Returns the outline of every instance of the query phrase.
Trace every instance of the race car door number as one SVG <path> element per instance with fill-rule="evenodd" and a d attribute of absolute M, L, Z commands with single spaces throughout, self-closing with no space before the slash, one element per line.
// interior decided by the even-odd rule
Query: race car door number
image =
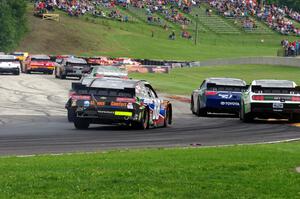
<path fill-rule="evenodd" d="M 273 103 L 273 109 L 283 109 L 284 104 L 282 103 Z"/>

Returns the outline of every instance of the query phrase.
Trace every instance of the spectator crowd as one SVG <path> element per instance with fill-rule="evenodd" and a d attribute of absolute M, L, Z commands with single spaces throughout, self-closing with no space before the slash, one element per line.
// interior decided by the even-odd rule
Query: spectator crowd
<path fill-rule="evenodd" d="M 298 41 L 293 41 L 291 42 L 286 39 L 285 39 L 281 41 L 281 46 L 283 47 L 284 51 L 284 56 L 296 56 L 300 55 L 300 40 Z"/>
<path fill-rule="evenodd" d="M 257 0 L 209 0 L 209 4 L 213 7 L 222 15 L 226 17 L 231 17 L 243 19 L 243 24 L 244 28 L 255 28 L 254 21 L 249 22 L 249 18 L 257 18 L 261 20 L 266 23 L 269 27 L 278 32 L 284 35 L 294 34 L 300 36 L 300 28 L 295 27 L 291 19 L 298 21 L 300 21 L 300 14 L 297 12 L 287 8 L 288 7 L 280 7 L 274 4 L 270 4 L 260 5 L 258 4 Z"/>

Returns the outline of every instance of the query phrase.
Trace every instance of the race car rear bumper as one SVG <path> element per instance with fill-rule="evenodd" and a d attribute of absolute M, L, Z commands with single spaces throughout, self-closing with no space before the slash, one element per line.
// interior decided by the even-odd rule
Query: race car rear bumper
<path fill-rule="evenodd" d="M 33 72 L 37 72 L 48 73 L 53 72 L 54 68 L 50 67 L 52 68 L 48 67 L 50 68 L 29 68 L 28 71 Z"/>
<path fill-rule="evenodd" d="M 0 68 L 0 73 L 12 73 L 19 72 L 19 68 Z"/>
<path fill-rule="evenodd" d="M 88 110 L 78 111 L 77 109 L 76 114 L 78 118 L 89 119 L 90 123 L 99 124 L 111 124 L 124 123 L 128 123 L 132 121 L 139 121 L 141 117 L 141 115 L 137 112 L 133 110 Z"/>
<path fill-rule="evenodd" d="M 267 117 L 265 118 L 273 117 L 277 118 L 288 117 L 294 114 L 300 114 L 300 102 L 299 104 L 285 103 L 283 104 L 283 108 L 273 108 L 273 103 L 251 103 L 251 114 L 254 114 L 259 117 Z"/>
<path fill-rule="evenodd" d="M 234 113 L 234 114 L 239 112 L 240 108 L 240 103 L 239 101 L 235 101 L 215 100 L 207 100 L 205 109 L 207 112 L 220 113 Z"/>

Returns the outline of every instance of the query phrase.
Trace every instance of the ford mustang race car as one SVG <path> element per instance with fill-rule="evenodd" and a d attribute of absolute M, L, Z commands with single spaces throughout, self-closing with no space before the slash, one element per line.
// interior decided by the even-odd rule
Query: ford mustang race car
<path fill-rule="evenodd" d="M 241 92 L 246 88 L 246 82 L 242 80 L 238 79 L 228 78 L 209 78 L 204 80 L 202 84 L 200 85 L 199 89 L 194 90 L 191 96 L 191 109 L 192 113 L 198 116 L 206 116 L 208 112 L 219 113 L 228 113 L 237 114 L 239 113 Z"/>
<path fill-rule="evenodd" d="M 110 77 L 121 78 L 128 79 L 128 72 L 124 69 L 122 69 L 116 66 L 92 66 L 93 69 L 92 70 L 90 74 L 90 76 L 97 77 Z"/>
<path fill-rule="evenodd" d="M 55 64 L 48 55 L 29 55 L 25 60 L 23 65 L 22 66 L 22 71 L 25 73 L 37 72 L 41 72 L 47 74 L 53 74 L 54 66 L 55 68 Z"/>
<path fill-rule="evenodd" d="M 134 80 L 128 80 L 112 78 L 98 78 L 93 80 L 90 84 L 86 86 L 81 84 L 75 83 L 72 85 L 76 93 L 75 95 L 72 95 L 72 107 L 76 107 L 76 115 L 74 119 L 74 124 L 77 129 L 84 129 L 88 128 L 90 124 L 124 124 L 139 129 L 146 129 L 150 127 L 165 127 L 172 123 L 172 107 L 171 102 L 160 99 L 150 84 L 144 81 Z"/>
<path fill-rule="evenodd" d="M 91 72 L 91 68 L 84 59 L 78 58 L 64 58 L 61 64 L 57 65 L 55 68 L 55 77 L 57 78 L 64 79 L 67 77 L 76 77 L 80 78 L 85 74 L 87 74 Z"/>
<path fill-rule="evenodd" d="M 19 75 L 20 73 L 21 66 L 20 62 L 15 56 L 9 55 L 0 55 L 0 73 L 11 73 L 15 75 Z"/>
<path fill-rule="evenodd" d="M 288 119 L 293 122 L 300 122 L 300 88 L 293 81 L 283 80 L 254 80 L 246 92 L 243 93 L 241 101 L 240 119 L 245 122 L 250 122 L 254 120 L 252 119 L 259 118 L 266 119 L 270 118 L 279 119 Z"/>

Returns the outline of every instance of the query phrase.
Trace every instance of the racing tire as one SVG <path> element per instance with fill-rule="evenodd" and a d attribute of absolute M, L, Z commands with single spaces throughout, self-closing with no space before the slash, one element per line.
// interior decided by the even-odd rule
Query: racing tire
<path fill-rule="evenodd" d="M 193 95 L 191 98 L 191 107 L 190 107 L 193 114 L 196 115 L 196 113 L 194 109 L 194 104 Z"/>
<path fill-rule="evenodd" d="M 16 71 L 12 73 L 14 74 L 12 75 L 18 75 L 16 76 L 20 75 L 20 71 Z"/>
<path fill-rule="evenodd" d="M 74 122 L 76 115 L 75 110 L 73 109 L 67 109 L 67 117 L 69 122 Z"/>
<path fill-rule="evenodd" d="M 170 105 L 169 104 L 166 111 L 165 120 L 164 118 L 164 123 L 163 127 L 167 127 L 167 126 L 172 124 L 172 106 Z"/>
<path fill-rule="evenodd" d="M 244 104 L 245 103 L 241 103 L 240 114 L 240 119 L 242 122 L 247 123 L 253 122 L 254 118 L 251 114 L 252 113 L 247 113 L 247 114 L 245 113 Z"/>
<path fill-rule="evenodd" d="M 299 123 L 300 121 L 300 114 L 291 114 L 291 116 L 289 118 L 289 122 L 292 123 Z"/>
<path fill-rule="evenodd" d="M 142 130 L 149 129 L 149 110 L 147 109 L 146 108 L 143 112 L 143 116 L 141 120 L 142 121 L 137 122 L 133 124 L 134 129 Z"/>
<path fill-rule="evenodd" d="M 31 74 L 31 71 L 27 70 L 24 72 L 27 74 Z"/>
<path fill-rule="evenodd" d="M 74 119 L 74 124 L 75 128 L 81 130 L 88 129 L 88 128 L 90 124 L 89 120 L 76 117 Z"/>
<path fill-rule="evenodd" d="M 198 99 L 196 114 L 198 117 L 202 117 L 207 116 L 207 112 L 203 107 L 201 110 L 200 105 L 200 103 Z"/>
<path fill-rule="evenodd" d="M 62 79 L 66 79 L 66 75 L 64 75 L 60 74 L 59 78 Z"/>

